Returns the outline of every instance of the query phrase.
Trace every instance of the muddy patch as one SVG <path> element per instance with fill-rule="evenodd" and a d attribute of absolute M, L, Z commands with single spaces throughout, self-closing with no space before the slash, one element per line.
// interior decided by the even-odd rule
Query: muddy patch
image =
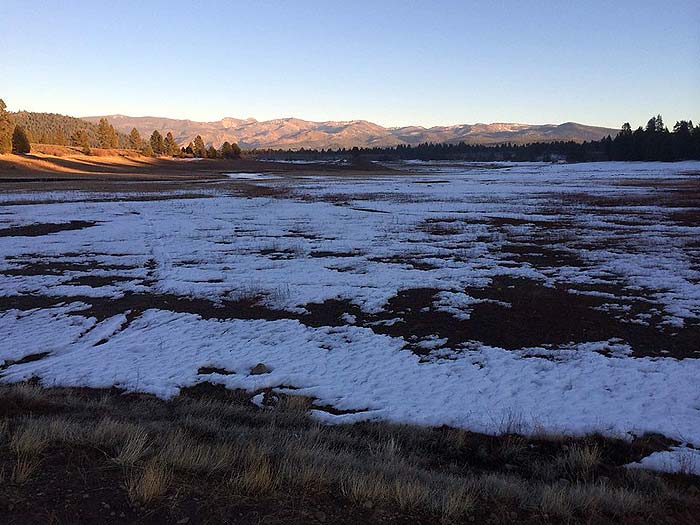
<path fill-rule="evenodd" d="M 507 260 L 512 262 L 529 264 L 535 267 L 559 267 L 563 266 L 582 267 L 585 265 L 585 261 L 572 251 L 561 249 L 534 243 L 526 243 L 506 242 L 501 248 L 501 252 L 507 255 Z"/>
<path fill-rule="evenodd" d="M 63 283 L 64 285 L 81 286 L 87 286 L 95 288 L 106 286 L 121 282 L 127 282 L 135 279 L 129 277 L 119 276 L 102 276 L 89 275 L 77 277 Z"/>
<path fill-rule="evenodd" d="M 228 375 L 234 375 L 235 372 L 228 370 L 224 368 L 205 366 L 206 367 L 200 367 L 197 372 L 198 375 L 209 375 L 213 374 Z"/>
<path fill-rule="evenodd" d="M 83 221 L 71 221 L 67 223 L 38 223 L 29 225 L 0 229 L 0 237 L 10 237 L 21 236 L 28 237 L 41 236 L 64 231 L 79 230 L 91 227 L 97 225 L 97 222 Z"/>
<path fill-rule="evenodd" d="M 10 367 L 10 366 L 23 364 L 41 360 L 50 355 L 50 352 L 41 352 L 39 353 L 31 354 L 17 360 L 8 360 L 0 364 L 0 371 L 4 370 Z"/>

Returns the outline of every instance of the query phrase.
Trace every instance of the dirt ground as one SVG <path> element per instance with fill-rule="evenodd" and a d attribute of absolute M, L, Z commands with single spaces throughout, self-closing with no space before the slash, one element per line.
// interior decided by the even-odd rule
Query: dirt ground
<path fill-rule="evenodd" d="M 174 181 L 187 182 L 221 178 L 227 173 L 258 173 L 285 174 L 291 176 L 302 172 L 306 175 L 336 174 L 346 176 L 363 176 L 370 172 L 379 174 L 391 171 L 373 164 L 359 161 L 348 165 L 316 164 L 297 164 L 259 161 L 252 159 L 187 159 L 160 157 L 156 158 L 146 157 L 130 150 L 108 150 L 92 149 L 90 155 L 82 154 L 78 148 L 55 146 L 34 145 L 31 153 L 27 155 L 0 155 L 0 190 L 13 190 L 39 186 L 43 189 L 99 189 L 100 185 L 122 182 L 142 182 Z"/>

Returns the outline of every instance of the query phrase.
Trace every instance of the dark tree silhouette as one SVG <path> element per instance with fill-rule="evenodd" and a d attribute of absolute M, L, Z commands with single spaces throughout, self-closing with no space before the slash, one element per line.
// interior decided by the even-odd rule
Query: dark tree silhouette
<path fill-rule="evenodd" d="M 9 112 L 6 111 L 6 106 L 4 101 L 0 98 L 0 154 L 10 153 L 12 149 L 12 136 L 14 128 L 14 125 L 12 117 Z"/>
<path fill-rule="evenodd" d="M 30 142 L 24 129 L 20 126 L 16 126 L 13 133 L 12 138 L 12 153 L 17 154 L 26 154 L 30 152 Z"/>
<path fill-rule="evenodd" d="M 194 140 L 193 153 L 195 157 L 202 158 L 207 158 L 207 150 L 203 140 L 201 136 L 197 135 Z"/>
<path fill-rule="evenodd" d="M 166 153 L 164 140 L 161 134 L 156 130 L 154 130 L 150 138 L 149 143 L 152 150 L 155 155 L 161 155 Z"/>

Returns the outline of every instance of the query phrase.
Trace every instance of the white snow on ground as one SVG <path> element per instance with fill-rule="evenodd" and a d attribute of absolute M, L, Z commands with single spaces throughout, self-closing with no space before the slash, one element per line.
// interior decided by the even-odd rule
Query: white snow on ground
<path fill-rule="evenodd" d="M 700 360 L 634 357 L 624 341 L 590 341 L 560 346 L 508 351 L 475 341 L 452 349 L 437 335 L 413 343 L 431 352 L 429 359 L 413 355 L 403 338 L 381 335 L 356 324 L 356 315 L 344 314 L 345 326 L 312 328 L 294 320 L 207 320 L 193 314 L 150 309 L 128 323 L 122 311 L 99 323 L 73 303 L 83 297 L 118 298 L 129 293 L 163 293 L 220 300 L 261 295 L 268 306 L 303 313 L 309 303 L 346 298 L 366 313 L 381 312 L 399 291 L 421 287 L 438 290 L 432 307 L 467 320 L 475 304 L 484 300 L 471 296 L 469 290 L 487 287 L 498 276 L 521 277 L 605 297 L 607 311 L 632 323 L 645 323 L 655 315 L 671 328 L 700 320 L 700 227 L 673 220 L 673 213 L 689 212 L 636 199 L 663 193 L 663 183 L 690 177 L 684 173 L 700 169 L 700 163 L 611 163 L 560 165 L 502 163 L 489 165 L 413 164 L 423 175 L 400 174 L 391 177 L 248 180 L 280 190 L 275 197 L 251 197 L 226 184 L 191 195 L 173 191 L 168 199 L 74 192 L 1 195 L 0 230 L 40 223 L 95 222 L 91 227 L 36 236 L 0 236 L 0 300 L 17 296 L 49 296 L 66 303 L 42 310 L 0 311 L 0 364 L 42 352 L 51 352 L 45 359 L 10 366 L 1 372 L 6 382 L 37 376 L 47 385 L 117 386 L 169 397 L 185 386 L 208 380 L 253 391 L 285 384 L 338 409 L 358 412 L 335 416 L 317 410 L 314 415 L 328 422 L 374 418 L 434 425 L 445 424 L 495 433 L 517 420 L 520 432 L 548 431 L 580 434 L 595 431 L 622 437 L 652 431 L 700 446 Z M 509 251 L 515 245 L 558 250 L 561 260 L 536 264 Z M 202 366 L 222 367 L 236 374 L 197 374 Z M 272 370 L 269 374 L 249 375 L 250 368 L 262 361 Z M 102 286 L 79 281 L 86 276 L 106 278 Z M 641 313 L 629 309 L 631 300 L 649 310 Z M 603 204 L 624 194 L 626 204 Z"/>
<path fill-rule="evenodd" d="M 687 447 L 688 446 L 681 446 L 677 447 L 672 447 L 671 450 L 655 452 L 636 463 L 627 464 L 627 468 L 639 468 L 664 472 L 675 473 L 693 474 L 700 476 L 700 450 Z"/>
<path fill-rule="evenodd" d="M 648 431 L 660 432 L 676 439 L 690 439 L 700 446 L 700 403 L 697 386 L 700 369 L 700 360 L 609 358 L 583 344 L 558 352 L 556 360 L 528 356 L 534 351 L 513 352 L 481 345 L 460 354 L 458 358 L 421 363 L 418 356 L 402 350 L 405 340 L 376 334 L 369 329 L 354 326 L 309 328 L 293 320 L 204 320 L 195 315 L 150 310 L 101 345 L 74 343 L 42 360 L 11 367 L 3 379 L 14 382 L 38 375 L 44 385 L 107 387 L 113 386 L 171 397 L 182 387 L 206 380 L 252 391 L 281 385 L 298 387 L 292 393 L 312 396 L 341 410 L 367 410 L 356 414 L 342 416 L 324 415 L 326 422 L 377 418 L 430 425 L 450 425 L 493 434 L 517 420 L 517 431 L 527 433 L 542 431 L 582 434 L 598 431 L 622 438 Z M 197 375 L 199 367 L 217 367 L 232 371 L 234 375 Z M 261 361 L 272 370 L 269 374 L 250 375 L 249 370 Z"/>
<path fill-rule="evenodd" d="M 29 355 L 46 352 L 53 353 L 68 348 L 96 324 L 96 319 L 68 314 L 79 310 L 82 305 L 78 302 L 64 307 L 60 307 L 26 311 L 14 310 L 8 310 L 0 313 L 0 366 L 9 361 L 17 361 Z"/>

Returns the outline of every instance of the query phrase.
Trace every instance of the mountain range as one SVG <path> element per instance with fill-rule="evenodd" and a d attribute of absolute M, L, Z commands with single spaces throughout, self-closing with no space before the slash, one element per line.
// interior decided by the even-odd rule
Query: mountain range
<path fill-rule="evenodd" d="M 585 125 L 572 122 L 540 125 L 513 123 L 469 124 L 430 127 L 410 126 L 389 128 L 364 120 L 315 122 L 294 118 L 286 118 L 262 121 L 251 118 L 246 119 L 228 118 L 212 122 L 202 122 L 155 117 L 133 117 L 122 115 L 83 117 L 87 122 L 96 123 L 102 118 L 106 118 L 119 132 L 128 133 L 135 127 L 146 139 L 155 129 L 164 134 L 170 130 L 179 144 L 186 145 L 200 134 L 207 145 L 220 146 L 224 141 L 235 142 L 242 148 L 306 149 L 366 147 L 380 147 L 404 144 L 414 145 L 427 142 L 487 144 L 568 141 L 580 142 L 600 139 L 608 135 L 616 135 L 617 129 Z"/>

